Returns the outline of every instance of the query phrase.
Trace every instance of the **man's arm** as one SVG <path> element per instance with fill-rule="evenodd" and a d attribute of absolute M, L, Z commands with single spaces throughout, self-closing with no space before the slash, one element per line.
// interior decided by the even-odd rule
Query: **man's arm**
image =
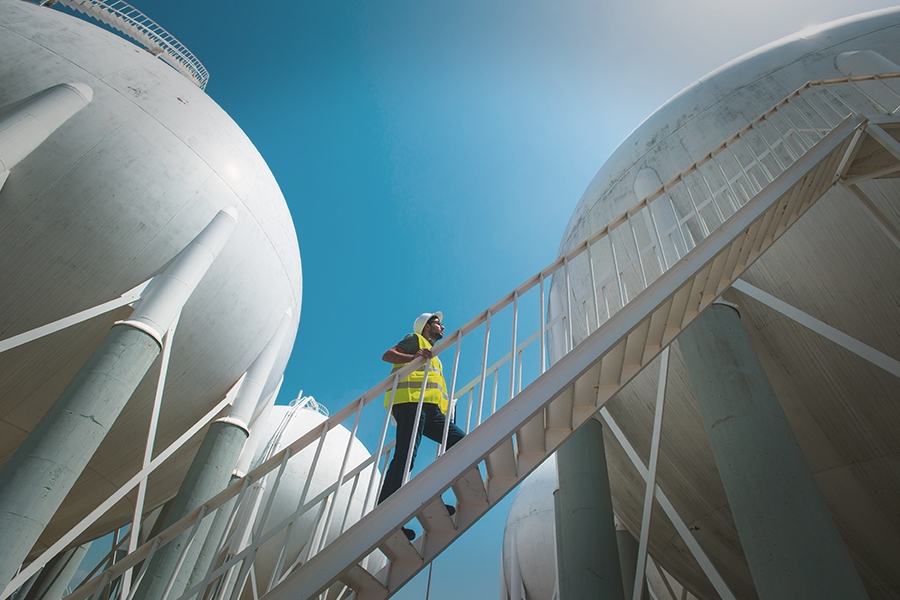
<path fill-rule="evenodd" d="M 432 358 L 432 354 L 431 349 L 423 348 L 418 349 L 415 354 L 408 354 L 404 349 L 399 346 L 395 346 L 385 351 L 382 357 L 383 361 L 393 364 L 404 364 L 412 361 L 417 357 L 424 357 L 426 360 Z"/>
<path fill-rule="evenodd" d="M 431 349 L 420 349 L 418 338 L 414 335 L 410 334 L 393 347 L 386 351 L 382 356 L 382 360 L 391 364 L 404 364 L 412 361 L 417 357 L 423 357 L 428 361 L 432 356 Z"/>

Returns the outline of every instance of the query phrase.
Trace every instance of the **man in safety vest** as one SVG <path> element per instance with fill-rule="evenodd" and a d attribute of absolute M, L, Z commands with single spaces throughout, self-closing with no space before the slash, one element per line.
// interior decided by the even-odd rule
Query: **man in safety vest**
<path fill-rule="evenodd" d="M 378 502 L 382 502 L 401 486 L 408 454 L 412 442 L 411 470 L 423 434 L 440 444 L 447 425 L 447 449 L 451 447 L 466 435 L 453 421 L 446 425 L 449 397 L 440 359 L 432 354 L 431 348 L 443 335 L 442 312 L 424 313 L 415 319 L 413 332 L 383 354 L 382 359 L 394 365 L 392 373 L 418 357 L 426 359 L 427 363 L 398 382 L 395 391 L 387 391 L 384 405 L 389 408 L 397 424 L 395 452 L 386 474 Z M 418 427 L 413 439 L 417 411 L 424 380 L 425 392 Z M 412 530 L 404 528 L 404 532 L 410 540 L 416 535 Z M 455 508 L 448 505 L 448 511 L 455 514 Z"/>

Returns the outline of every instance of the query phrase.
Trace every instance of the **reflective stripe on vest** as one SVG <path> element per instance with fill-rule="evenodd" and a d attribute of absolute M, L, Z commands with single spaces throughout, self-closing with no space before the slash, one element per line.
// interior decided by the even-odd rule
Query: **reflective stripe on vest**
<path fill-rule="evenodd" d="M 442 374 L 442 363 L 438 357 L 432 357 L 428 363 L 428 369 L 425 396 L 422 402 L 439 405 L 441 412 L 446 414 L 449 402 L 446 384 Z M 409 374 L 397 384 L 394 400 L 394 404 L 411 403 L 418 403 L 421 393 L 423 380 L 425 376 L 425 367 L 424 366 Z M 419 348 L 432 348 L 431 342 L 419 334 L 415 334 L 418 340 Z M 390 406 L 391 394 L 390 389 L 385 396 L 385 407 Z M 408 363 L 393 365 L 392 373 L 406 366 Z"/>

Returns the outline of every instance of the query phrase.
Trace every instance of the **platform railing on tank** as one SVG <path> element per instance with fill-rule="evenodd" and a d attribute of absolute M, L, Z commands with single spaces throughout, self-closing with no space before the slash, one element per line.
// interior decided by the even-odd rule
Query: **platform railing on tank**
<path fill-rule="evenodd" d="M 787 168 L 851 113 L 869 116 L 895 114 L 900 106 L 900 73 L 809 82 L 599 230 L 437 344 L 433 350 L 450 366 L 443 369 L 452 400 L 451 409 L 468 432 L 479 426 L 548 368 L 550 351 L 556 360 L 606 321 Z M 226 600 L 237 600 L 248 585 L 254 598 L 264 594 L 371 510 L 391 453 L 390 420 L 383 402 L 390 403 L 399 382 L 424 363 L 419 359 L 402 368 L 270 458 L 170 528 L 147 541 L 132 554 L 78 588 L 68 599 L 98 598 L 116 590 L 115 582 L 125 573 L 143 564 L 135 575 L 134 586 L 138 586 L 151 556 L 184 531 L 197 531 L 201 521 L 220 511 L 227 518 L 229 534 L 220 542 L 214 563 L 194 574 L 187 589 L 169 596 L 173 600 L 197 596 Z M 289 463 L 300 459 L 308 475 L 302 491 L 289 512 L 277 514 L 275 499 Z M 310 483 L 327 475 L 319 470 L 324 447 L 340 439 L 340 468 L 323 483 Z M 353 438 L 359 438 L 376 452 L 362 460 L 350 458 Z M 272 568 L 257 568 L 256 557 L 275 548 Z M 589 284 L 577 284 L 570 275 L 574 269 L 589 274 Z M 363 502 L 353 505 L 338 496 L 363 495 Z M 314 515 L 313 526 L 300 526 L 304 515 Z M 378 549 L 367 560 L 385 561 Z M 452 489 L 440 490 L 448 503 Z M 134 591 L 118 595 L 129 600 Z"/>
<path fill-rule="evenodd" d="M 43 0 L 42 5 L 60 4 L 82 13 L 109 26 L 141 44 L 152 54 L 156 55 L 194 82 L 201 89 L 205 89 L 209 79 L 209 72 L 194 54 L 165 29 L 140 11 L 122 0 L 114 0 L 110 2 L 103 0 Z"/>

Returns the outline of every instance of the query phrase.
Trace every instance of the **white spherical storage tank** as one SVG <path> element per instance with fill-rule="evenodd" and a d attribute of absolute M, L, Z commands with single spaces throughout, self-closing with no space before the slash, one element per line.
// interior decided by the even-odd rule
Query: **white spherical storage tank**
<path fill-rule="evenodd" d="M 867 593 L 873 598 L 896 598 L 900 593 L 900 444 L 895 375 L 794 321 L 755 298 L 731 288 L 723 298 L 738 305 L 743 324 Z M 796 34 L 741 57 L 694 83 L 652 114 L 620 146 L 593 179 L 572 216 L 560 248 L 561 255 L 578 246 L 666 182 L 675 178 L 808 82 L 900 70 L 900 10 L 890 9 L 839 21 Z M 835 185 L 740 278 L 893 359 L 900 357 L 900 303 L 900 249 L 882 229 L 900 228 L 900 186 L 892 178 L 877 178 L 857 183 L 882 217 L 876 217 L 845 185 Z M 659 454 L 658 483 L 719 574 L 737 598 L 756 598 L 758 592 L 750 571 L 677 341 L 672 347 Z M 660 360 L 656 360 L 607 403 L 608 410 L 645 464 L 649 457 Z M 657 505 L 651 523 L 649 549 L 654 559 L 699 598 L 719 597 L 678 534 Z M 621 444 L 612 435 L 604 436 L 616 514 L 636 537 L 640 529 L 644 483 Z M 884 103 L 900 104 L 900 86 L 894 81 L 857 83 L 855 92 Z M 593 274 L 573 263 L 568 271 L 575 298 L 586 298 Z M 572 324 L 575 343 L 584 338 L 593 314 L 589 308 L 576 308 Z M 832 98 L 825 89 L 821 101 L 840 105 L 842 91 Z M 554 279 L 555 299 L 566 296 Z M 794 122 L 797 132 L 813 126 Z"/>
<path fill-rule="evenodd" d="M 501 563 L 501 599 L 519 599 L 523 598 L 552 599 L 556 591 L 557 568 L 555 551 L 556 547 L 553 492 L 557 487 L 555 459 L 550 458 L 534 471 L 517 489 L 506 520 L 503 539 Z"/>
<path fill-rule="evenodd" d="M 0 191 L 0 339 L 6 339 L 112 300 L 162 271 L 221 209 L 236 208 L 238 226 L 184 307 L 173 338 L 155 448 L 163 450 L 221 401 L 265 346 L 289 308 L 293 319 L 264 394 L 272 393 L 290 354 L 300 313 L 302 281 L 299 249 L 291 217 L 281 191 L 262 157 L 236 123 L 196 85 L 147 51 L 97 26 L 55 10 L 16 0 L 0 0 L 0 117 L 45 89 L 66 83 L 91 92 L 90 102 L 48 135 L 47 139 L 12 167 Z M 126 318 L 132 310 L 125 306 L 0 353 L 0 467 L 8 460 L 118 319 Z M 160 362 L 157 358 L 34 549 L 43 549 L 141 470 Z M 146 508 L 159 505 L 176 493 L 199 436 L 150 477 Z M 91 539 L 131 520 L 137 493 L 133 491 L 78 539 Z"/>
<path fill-rule="evenodd" d="M 321 502 L 292 521 L 291 527 L 276 535 L 258 550 L 254 563 L 255 578 L 265 590 L 277 565 L 282 561 L 279 576 L 283 576 L 296 561 L 304 559 L 311 545 L 322 546 L 331 541 L 373 508 L 378 487 L 370 492 L 373 474 L 377 484 L 378 471 L 369 466 L 341 486 L 336 496 L 330 493 L 328 504 Z M 254 525 L 264 532 L 291 517 L 301 505 L 318 496 L 336 481 L 343 462 L 347 445 L 351 443 L 347 461 L 349 465 L 359 465 L 371 456 L 359 439 L 350 440 L 350 431 L 339 425 L 329 431 L 323 444 L 317 453 L 318 444 L 312 444 L 290 458 L 277 484 L 275 473 L 264 479 L 257 517 L 261 521 L 264 511 L 268 511 L 265 522 Z M 276 453 L 326 420 L 326 416 L 315 410 L 315 402 L 295 406 L 276 406 L 253 434 L 261 440 L 254 461 L 255 465 Z M 328 530 L 324 530 L 328 511 L 334 511 Z M 246 597 L 253 597 L 249 586 L 244 589 Z M 291 541 L 285 547 L 287 535 Z M 374 564 L 369 569 L 378 572 Z"/>

